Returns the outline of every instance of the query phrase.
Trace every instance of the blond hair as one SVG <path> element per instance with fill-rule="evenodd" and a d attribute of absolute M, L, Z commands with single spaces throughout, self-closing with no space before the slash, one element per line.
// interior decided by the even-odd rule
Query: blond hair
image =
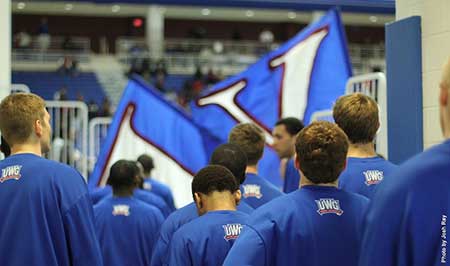
<path fill-rule="evenodd" d="M 333 109 L 333 117 L 336 123 L 347 135 L 351 143 L 368 143 L 373 141 L 379 126 L 379 112 L 377 103 L 369 96 L 359 93 L 352 94 L 343 96 L 338 99 Z"/>
<path fill-rule="evenodd" d="M 246 154 L 248 161 L 247 165 L 256 165 L 261 158 L 263 154 L 265 143 L 265 136 L 263 132 L 260 128 L 253 124 L 249 123 L 242 123 L 244 124 L 239 124 L 232 129 L 229 135 L 229 143 L 235 144 L 239 146 L 242 150 Z"/>
<path fill-rule="evenodd" d="M 32 135 L 34 124 L 37 120 L 43 120 L 45 113 L 45 101 L 40 97 L 31 93 L 18 93 L 7 96 L 0 104 L 0 130 L 4 138 L 9 145 L 20 144 L 25 143 L 30 137 Z"/>

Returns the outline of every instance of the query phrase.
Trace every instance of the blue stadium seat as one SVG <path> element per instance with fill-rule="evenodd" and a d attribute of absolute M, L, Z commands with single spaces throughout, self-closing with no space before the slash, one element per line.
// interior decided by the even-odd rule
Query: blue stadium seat
<path fill-rule="evenodd" d="M 25 84 L 30 87 L 31 92 L 35 93 L 47 100 L 53 100 L 54 94 L 64 86 L 67 88 L 67 92 L 68 100 L 76 100 L 78 93 L 83 96 L 86 103 L 92 100 L 94 100 L 99 106 L 106 97 L 106 95 L 103 89 L 97 80 L 95 73 L 78 73 L 78 75 L 74 77 L 59 74 L 55 72 L 32 72 L 14 71 L 12 74 L 12 82 Z"/>

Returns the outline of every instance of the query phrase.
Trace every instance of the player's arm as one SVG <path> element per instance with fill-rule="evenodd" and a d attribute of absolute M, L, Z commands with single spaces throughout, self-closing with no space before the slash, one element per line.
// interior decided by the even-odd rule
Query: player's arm
<path fill-rule="evenodd" d="M 398 200 L 397 201 L 385 194 L 381 195 L 381 197 L 375 197 L 370 205 L 363 223 L 362 230 L 362 241 L 359 262 L 359 266 L 376 266 L 381 265 L 385 266 L 404 265 L 396 262 L 400 254 L 399 246 L 402 232 L 401 233 L 400 225 L 402 218 L 402 207 Z"/>
<path fill-rule="evenodd" d="M 171 220 L 170 217 L 162 224 L 159 234 L 159 236 L 155 244 L 154 250 L 152 255 L 151 266 L 156 266 L 167 265 L 169 248 L 170 239 L 171 239 L 173 233 Z"/>
<path fill-rule="evenodd" d="M 63 216 L 65 233 L 66 235 L 67 243 L 70 254 L 71 262 L 70 264 L 75 266 L 80 265 L 103 265 L 102 257 L 94 226 L 94 216 L 91 201 L 89 196 L 87 193 L 80 198 L 76 203 L 65 212 Z"/>
<path fill-rule="evenodd" d="M 193 263 L 190 252 L 189 253 L 190 246 L 188 242 L 185 238 L 183 232 L 179 230 L 174 235 L 172 239 L 170 244 L 169 257 L 169 266 L 177 266 L 181 265 L 186 266 L 193 266 Z"/>
<path fill-rule="evenodd" d="M 259 233 L 249 226 L 245 226 L 243 231 L 230 250 L 224 262 L 223 266 L 233 266 L 237 265 L 246 266 L 263 266 L 268 265 L 267 256 L 267 248 L 263 240 Z"/>

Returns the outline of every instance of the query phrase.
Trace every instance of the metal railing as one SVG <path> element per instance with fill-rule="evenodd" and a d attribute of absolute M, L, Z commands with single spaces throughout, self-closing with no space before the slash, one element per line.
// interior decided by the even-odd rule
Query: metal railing
<path fill-rule="evenodd" d="M 90 39 L 86 37 L 70 37 L 68 42 L 67 37 L 55 36 L 47 36 L 43 42 L 41 36 L 32 36 L 30 44 L 26 47 L 14 47 L 12 50 L 12 61 L 43 62 L 55 62 L 60 60 L 66 56 L 69 56 L 79 62 L 87 62 L 91 51 L 91 46 Z"/>
<path fill-rule="evenodd" d="M 384 73 L 378 73 L 371 73 L 352 77 L 347 81 L 346 90 L 346 94 L 357 93 L 362 93 L 367 95 L 374 99 L 378 104 L 379 111 L 380 127 L 376 139 L 376 147 L 377 153 L 381 154 L 386 158 L 388 158 L 388 138 L 387 115 L 387 90 L 386 77 Z"/>
<path fill-rule="evenodd" d="M 89 123 L 89 170 L 92 171 L 94 167 L 102 145 L 107 135 L 109 126 L 112 121 L 112 117 L 98 117 L 90 120 Z"/>
<path fill-rule="evenodd" d="M 51 122 L 53 133 L 52 147 L 47 156 L 50 159 L 65 163 L 74 167 L 82 174 L 85 179 L 88 175 L 87 155 L 88 153 L 87 136 L 88 124 L 88 107 L 84 102 L 78 101 L 46 101 L 47 109 L 51 117 Z"/>
<path fill-rule="evenodd" d="M 265 44 L 257 41 L 243 40 L 244 41 L 231 40 L 195 39 L 177 39 L 164 39 L 164 51 L 167 53 L 198 53 L 207 50 L 221 54 L 233 53 L 244 54 L 261 55 L 275 48 L 280 44 L 275 43 L 269 44 Z M 144 38 L 119 37 L 116 41 L 116 53 L 129 53 L 135 47 L 145 50 L 147 46 Z"/>

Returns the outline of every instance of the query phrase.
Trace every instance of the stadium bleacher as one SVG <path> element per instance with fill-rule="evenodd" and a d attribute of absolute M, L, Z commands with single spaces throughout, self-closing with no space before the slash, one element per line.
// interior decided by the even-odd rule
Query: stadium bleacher
<path fill-rule="evenodd" d="M 85 102 L 93 101 L 99 105 L 101 104 L 106 95 L 102 87 L 99 83 L 95 74 L 87 72 L 83 72 L 74 77 L 66 75 L 62 75 L 55 72 L 40 72 L 32 71 L 34 72 L 22 71 L 12 71 L 12 79 L 13 83 L 20 83 L 27 84 L 30 88 L 32 92 L 37 94 L 48 100 L 53 100 L 55 93 L 63 87 L 67 87 L 67 94 L 68 100 L 76 100 L 79 94 L 83 96 Z"/>

